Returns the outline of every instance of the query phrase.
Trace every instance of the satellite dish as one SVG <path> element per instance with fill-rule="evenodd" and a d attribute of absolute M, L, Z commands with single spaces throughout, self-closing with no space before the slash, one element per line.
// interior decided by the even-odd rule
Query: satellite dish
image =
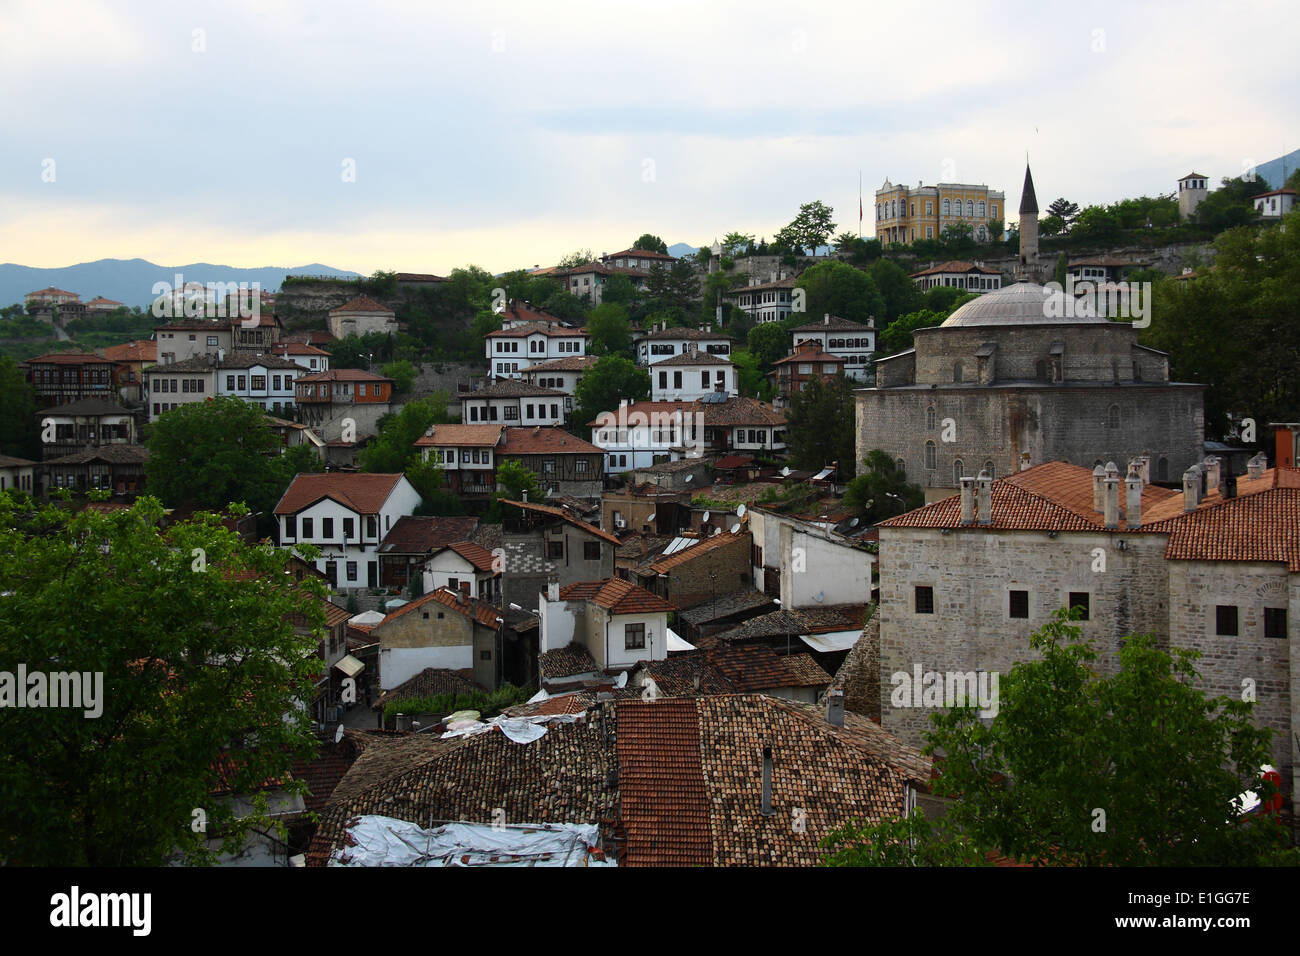
<path fill-rule="evenodd" d="M 736 534 L 740 531 L 741 525 L 737 522 L 732 525 L 730 529 L 730 533 Z"/>
<path fill-rule="evenodd" d="M 819 591 L 813 598 L 819 603 L 823 603 L 825 596 L 823 591 Z"/>
<path fill-rule="evenodd" d="M 859 523 L 859 518 L 855 517 L 850 521 L 850 528 L 856 527 Z"/>
<path fill-rule="evenodd" d="M 737 514 L 738 518 L 742 518 L 745 516 L 747 509 L 745 505 L 742 502 L 737 509 Z"/>
<path fill-rule="evenodd" d="M 722 528 L 714 528 L 711 536 L 716 536 L 722 533 Z"/>
<path fill-rule="evenodd" d="M 627 671 L 624 671 L 619 674 L 614 683 L 614 687 L 621 689 L 627 686 L 628 676 Z"/>
<path fill-rule="evenodd" d="M 710 511 L 706 510 L 702 517 L 702 522 L 706 523 L 709 521 L 711 513 Z"/>
<path fill-rule="evenodd" d="M 791 472 L 790 467 L 786 466 L 782 468 L 781 473 L 783 477 L 788 477 Z"/>
<path fill-rule="evenodd" d="M 340 723 L 337 728 L 334 737 L 334 743 L 337 744 L 344 738 L 344 726 Z"/>
<path fill-rule="evenodd" d="M 684 483 L 690 483 L 694 477 L 693 474 L 689 474 L 684 478 Z"/>

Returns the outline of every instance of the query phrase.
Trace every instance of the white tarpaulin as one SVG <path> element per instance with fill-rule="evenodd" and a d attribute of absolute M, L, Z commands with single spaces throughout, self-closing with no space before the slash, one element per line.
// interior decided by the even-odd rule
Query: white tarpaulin
<path fill-rule="evenodd" d="M 343 672 L 347 677 L 354 678 L 364 670 L 364 663 L 353 656 L 349 654 L 339 660 L 334 666 Z"/>
<path fill-rule="evenodd" d="M 554 722 L 565 723 L 575 723 L 581 715 L 575 714 L 564 714 L 560 715 L 539 715 L 521 718 L 511 718 L 500 715 L 486 722 L 476 721 L 469 725 L 455 729 L 450 729 L 441 735 L 443 740 L 474 735 L 491 730 L 499 726 L 509 739 L 516 743 L 529 743 L 543 736 L 546 731 L 545 724 Z M 536 728 L 532 730 L 524 729 L 525 725 Z"/>
<path fill-rule="evenodd" d="M 835 632 L 801 635 L 801 640 L 814 650 L 825 653 L 829 653 L 851 649 L 862 635 L 862 630 L 848 630 Z"/>
<path fill-rule="evenodd" d="M 513 742 L 518 744 L 529 743 L 541 738 L 546 732 L 546 726 L 532 723 L 525 719 L 503 718 L 497 724 L 505 735 Z"/>
<path fill-rule="evenodd" d="M 599 828 L 594 824 L 543 824 L 534 826 L 451 823 L 428 829 L 421 828 L 415 823 L 378 815 L 363 815 L 347 831 L 355 845 L 332 851 L 328 865 L 362 867 L 435 866 L 584 866 L 617 864 L 594 855 L 599 841 Z"/>
<path fill-rule="evenodd" d="M 680 637 L 677 633 L 670 628 L 667 631 L 667 651 L 671 652 L 682 651 L 689 651 L 696 650 L 694 646 Z"/>

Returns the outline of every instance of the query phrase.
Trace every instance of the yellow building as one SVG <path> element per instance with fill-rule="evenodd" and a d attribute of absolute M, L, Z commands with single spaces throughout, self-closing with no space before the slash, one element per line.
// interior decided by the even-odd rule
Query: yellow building
<path fill-rule="evenodd" d="M 991 238 L 989 223 L 1002 223 L 1006 214 L 1004 193 L 983 185 L 944 183 L 927 187 L 920 184 L 915 188 L 892 184 L 887 180 L 876 192 L 876 236 L 884 246 L 895 243 L 909 244 L 919 239 L 938 239 L 949 225 L 963 224 L 971 226 L 976 241 L 984 242 Z"/>

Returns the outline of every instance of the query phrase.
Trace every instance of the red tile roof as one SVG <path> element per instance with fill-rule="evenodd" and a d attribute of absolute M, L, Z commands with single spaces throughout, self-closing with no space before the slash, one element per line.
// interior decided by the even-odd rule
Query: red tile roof
<path fill-rule="evenodd" d="M 569 356 L 529 366 L 527 369 L 521 370 L 521 374 L 531 376 L 537 373 L 568 371 L 586 371 L 599 360 L 599 356 L 589 355 Z"/>
<path fill-rule="evenodd" d="M 511 328 L 498 330 L 488 333 L 487 338 L 507 338 L 524 337 L 534 334 L 540 334 L 550 337 L 586 337 L 588 332 L 583 328 L 571 328 L 555 325 L 549 322 L 528 322 Z"/>
<path fill-rule="evenodd" d="M 627 838 L 627 865 L 650 866 L 711 866 L 714 862 L 711 828 L 711 802 L 705 785 L 701 754 L 699 717 L 693 700 L 681 699 L 649 702 L 631 701 L 620 703 L 616 747 L 622 808 L 621 819 Z"/>
<path fill-rule="evenodd" d="M 393 379 L 359 369 L 331 369 L 330 371 L 314 373 L 300 376 L 296 379 L 297 383 L 331 382 L 340 381 L 352 382 L 356 381 L 367 382 L 392 382 Z"/>
<path fill-rule="evenodd" d="M 501 621 L 500 613 L 491 605 L 472 597 L 462 604 L 458 594 L 445 588 L 441 588 L 417 599 L 384 616 L 384 620 L 374 625 L 373 630 L 407 614 L 420 609 L 431 603 L 438 603 L 476 621 L 484 626 L 495 629 Z"/>
<path fill-rule="evenodd" d="M 910 274 L 911 278 L 944 273 L 953 274 L 958 273 L 962 274 L 975 273 L 987 275 L 1000 275 L 999 270 L 989 268 L 977 265 L 973 262 L 958 260 L 950 260 L 927 269 Z"/>
<path fill-rule="evenodd" d="M 532 428 L 508 427 L 505 431 L 505 443 L 498 450 L 499 455 L 572 454 L 604 454 L 601 449 L 557 427 L 536 427 Z"/>
<path fill-rule="evenodd" d="M 815 342 L 809 340 L 799 343 L 793 353 L 773 362 L 773 366 L 799 362 L 832 363 L 844 363 L 845 359 L 822 350 Z"/>
<path fill-rule="evenodd" d="M 415 516 L 401 516 L 384 536 L 379 549 L 381 554 L 423 554 L 446 546 L 455 541 L 468 540 L 478 526 L 478 519 L 473 516 L 441 516 L 437 517 Z"/>
<path fill-rule="evenodd" d="M 309 344 L 300 342 L 280 342 L 272 346 L 272 353 L 280 355 L 312 355 L 329 357 L 332 353 Z"/>
<path fill-rule="evenodd" d="M 506 426 L 486 424 L 437 424 L 432 427 L 430 433 L 418 439 L 415 443 L 417 447 L 471 446 L 482 447 L 497 446 Z"/>
<path fill-rule="evenodd" d="M 137 340 L 127 343 L 106 347 L 102 350 L 105 358 L 113 361 L 130 362 L 156 362 L 158 354 L 156 341 L 150 340 Z"/>
<path fill-rule="evenodd" d="M 478 572 L 491 572 L 495 570 L 495 562 L 492 552 L 471 541 L 465 540 L 450 543 L 447 548 L 451 550 L 469 562 Z"/>
<path fill-rule="evenodd" d="M 63 365 L 86 364 L 113 364 L 112 360 L 87 352 L 55 352 L 29 359 L 20 364 L 54 364 Z"/>
<path fill-rule="evenodd" d="M 276 506 L 274 513 L 278 515 L 295 514 L 323 499 L 330 498 L 361 514 L 376 514 L 402 479 L 402 474 L 336 473 L 322 474 L 301 474 L 297 475 Z"/>
<path fill-rule="evenodd" d="M 649 591 L 621 578 L 611 578 L 601 581 L 573 583 L 561 589 L 560 599 L 566 601 L 586 600 L 605 608 L 615 614 L 631 614 L 664 612 L 676 610 L 675 606 Z"/>
<path fill-rule="evenodd" d="M 349 312 L 377 312 L 393 315 L 392 311 L 374 300 L 366 296 L 360 296 L 335 309 L 330 310 L 330 315 Z"/>

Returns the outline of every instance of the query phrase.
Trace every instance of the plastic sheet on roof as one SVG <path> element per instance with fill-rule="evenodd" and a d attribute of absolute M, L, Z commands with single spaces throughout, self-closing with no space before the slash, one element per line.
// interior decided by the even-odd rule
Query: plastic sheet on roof
<path fill-rule="evenodd" d="M 672 629 L 667 629 L 667 652 L 686 651 L 691 651 L 696 649 L 693 645 L 683 639 Z"/>
<path fill-rule="evenodd" d="M 862 630 L 847 630 L 835 632 L 801 635 L 800 639 L 816 652 L 829 653 L 851 649 L 862 636 Z"/>
<path fill-rule="evenodd" d="M 547 824 L 534 826 L 451 823 L 427 829 L 411 822 L 378 815 L 363 815 L 347 831 L 355 845 L 332 851 L 328 866 L 380 867 L 539 866 L 614 866 L 599 851 L 599 827 L 588 824 Z"/>

